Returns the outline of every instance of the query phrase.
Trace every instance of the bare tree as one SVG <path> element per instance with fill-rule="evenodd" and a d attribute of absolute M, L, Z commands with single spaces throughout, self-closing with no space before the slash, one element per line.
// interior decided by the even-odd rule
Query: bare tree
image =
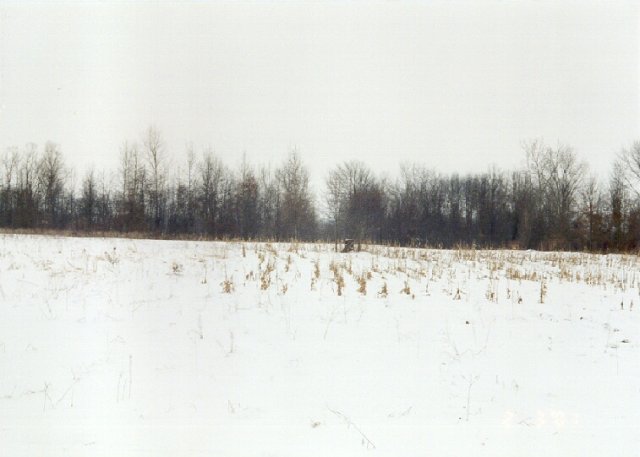
<path fill-rule="evenodd" d="M 219 234 L 219 215 L 223 190 L 223 182 L 228 172 L 220 160 L 213 153 L 209 148 L 204 154 L 203 159 L 199 167 L 199 184 L 200 188 L 198 200 L 199 200 L 199 213 L 206 233 L 216 236 Z"/>
<path fill-rule="evenodd" d="M 636 197 L 640 197 L 640 141 L 635 141 L 627 148 L 623 148 L 618 156 L 618 161 L 621 167 L 619 170 L 625 183 L 634 193 Z"/>
<path fill-rule="evenodd" d="M 252 168 L 248 163 L 244 155 L 240 168 L 239 178 L 236 191 L 236 208 L 238 216 L 239 234 L 244 239 L 254 238 L 258 232 L 259 217 L 258 210 L 258 182 Z"/>
<path fill-rule="evenodd" d="M 280 208 L 279 225 L 277 235 L 279 239 L 308 239 L 314 237 L 315 225 L 315 214 L 312 203 L 312 199 L 309 187 L 309 179 L 308 172 L 302 163 L 299 153 L 294 150 L 289 155 L 285 162 L 276 172 L 276 176 L 282 196 Z"/>
<path fill-rule="evenodd" d="M 325 208 L 326 214 L 333 224 L 333 235 L 335 246 L 334 248 L 337 253 L 338 250 L 339 226 L 342 222 L 344 208 L 344 204 L 343 204 L 345 192 L 343 179 L 341 178 L 339 169 L 330 171 L 325 181 L 326 190 L 325 195 Z"/>
<path fill-rule="evenodd" d="M 536 200 L 541 202 L 544 209 L 546 227 L 542 230 L 548 229 L 552 239 L 552 247 L 566 247 L 571 235 L 572 224 L 577 214 L 576 207 L 578 192 L 586 170 L 586 164 L 578 159 L 576 153 L 570 146 L 560 143 L 554 148 L 547 146 L 540 140 L 535 140 L 524 144 L 529 172 L 533 178 L 536 188 Z"/>
<path fill-rule="evenodd" d="M 39 196 L 37 190 L 37 181 L 38 169 L 40 161 L 38 155 L 36 144 L 30 143 L 26 145 L 21 161 L 19 165 L 17 188 L 16 204 L 16 225 L 19 227 L 35 227 L 39 222 L 38 216 L 39 208 Z"/>
<path fill-rule="evenodd" d="M 97 214 L 96 218 L 98 227 L 102 230 L 109 230 L 113 228 L 113 211 L 114 211 L 112 199 L 112 186 L 113 176 L 109 180 L 104 170 L 99 175 L 98 187 L 99 191 L 97 207 Z"/>
<path fill-rule="evenodd" d="M 97 186 L 94 169 L 90 169 L 86 174 L 83 181 L 82 186 L 81 215 L 83 228 L 90 230 L 94 229 L 96 225 L 96 220 L 98 200 L 97 193 Z"/>
<path fill-rule="evenodd" d="M 611 241 L 614 248 L 618 250 L 625 249 L 626 243 L 628 200 L 625 168 L 626 166 L 622 160 L 615 160 L 609 182 L 609 196 Z"/>
<path fill-rule="evenodd" d="M 385 216 L 385 210 L 386 190 L 382 181 L 377 180 L 367 165 L 361 162 L 351 161 L 339 165 L 330 172 L 327 179 L 327 185 L 333 189 L 333 195 L 330 197 L 334 215 L 338 217 L 338 222 L 347 235 L 356 239 L 360 242 L 364 240 L 375 240 L 381 238 L 381 231 Z"/>
<path fill-rule="evenodd" d="M 15 214 L 15 191 L 14 186 L 16 185 L 19 163 L 19 151 L 17 147 L 13 147 L 6 150 L 2 158 L 3 177 L 0 201 L 0 212 L 2 215 L 2 223 L 6 226 L 13 226 Z"/>
<path fill-rule="evenodd" d="M 125 142 L 121 145 L 120 162 L 121 190 L 120 197 L 119 210 L 120 228 L 125 231 L 134 230 L 142 230 L 144 226 L 145 205 L 146 171 L 141 161 L 137 144 Z"/>
<path fill-rule="evenodd" d="M 260 223 L 260 228 L 259 235 L 265 239 L 273 239 L 277 237 L 279 224 L 281 195 L 278 183 L 274 173 L 269 166 L 262 166 L 258 175 L 258 212 Z"/>
<path fill-rule="evenodd" d="M 196 201 L 195 197 L 196 193 L 197 180 L 196 173 L 196 159 L 193 144 L 189 144 L 187 148 L 186 161 L 187 159 L 187 211 L 186 209 L 189 231 L 193 231 L 195 223 Z"/>
<path fill-rule="evenodd" d="M 154 126 L 150 126 L 145 133 L 144 144 L 146 156 L 146 160 L 150 170 L 150 189 L 149 196 L 154 230 L 160 230 L 163 221 L 164 211 L 164 190 L 165 182 L 164 167 L 165 163 L 164 150 L 164 145 L 161 134 Z"/>
<path fill-rule="evenodd" d="M 44 225 L 51 227 L 58 227 L 63 195 L 65 174 L 63 159 L 59 149 L 57 145 L 51 142 L 47 142 L 38 169 L 38 185 L 43 197 Z"/>
<path fill-rule="evenodd" d="M 583 186 L 580 193 L 580 203 L 582 215 L 584 220 L 585 234 L 585 241 L 586 247 L 590 250 L 603 248 L 603 241 L 602 237 L 603 231 L 603 209 L 604 201 L 597 178 L 593 175 L 588 177 Z"/>
<path fill-rule="evenodd" d="M 578 160 L 577 156 L 571 147 L 559 143 L 555 149 L 549 149 L 548 155 L 549 179 L 550 185 L 548 195 L 553 206 L 555 223 L 560 236 L 568 240 L 569 236 L 570 224 L 576 213 L 576 198 L 587 168 L 585 163 Z"/>

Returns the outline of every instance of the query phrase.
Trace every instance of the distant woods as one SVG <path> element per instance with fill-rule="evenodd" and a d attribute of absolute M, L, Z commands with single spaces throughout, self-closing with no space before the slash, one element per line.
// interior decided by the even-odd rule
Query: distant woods
<path fill-rule="evenodd" d="M 60 148 L 54 143 L 7 148 L 0 160 L 0 227 L 12 229 L 52 229 L 92 232 L 144 233 L 150 236 L 184 236 L 276 240 L 341 240 L 348 237 L 361 241 L 417 246 L 450 247 L 461 244 L 482 247 L 504 247 L 606 251 L 637 250 L 640 239 L 640 141 L 619 152 L 606 182 L 600 182 L 567 144 L 547 145 L 539 139 L 522 144 L 526 166 L 509 172 L 494 167 L 483 173 L 444 175 L 418 164 L 402 164 L 398 177 L 391 179 L 375 174 L 364 162 L 337 163 L 325 178 L 320 195 L 314 195 L 309 184 L 309 174 L 299 154 L 292 152 L 277 168 L 256 167 L 245 160 L 234 170 L 209 150 L 195 152 L 190 146 L 180 161 L 166 150 L 160 131 L 150 127 L 140 142 L 123 142 L 119 152 L 119 165 L 116 170 L 91 170 L 78 178 L 65 161 Z"/>

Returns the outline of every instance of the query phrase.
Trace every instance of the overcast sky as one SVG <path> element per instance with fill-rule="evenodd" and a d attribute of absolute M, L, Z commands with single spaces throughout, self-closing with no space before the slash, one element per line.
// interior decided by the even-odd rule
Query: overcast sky
<path fill-rule="evenodd" d="M 176 158 L 184 154 L 185 144 L 192 141 L 197 151 L 209 146 L 232 167 L 238 165 L 244 151 L 251 162 L 279 163 L 294 146 L 300 151 L 317 186 L 330 166 L 349 159 L 365 160 L 375 171 L 395 173 L 401 162 L 422 162 L 443 172 L 485 171 L 492 162 L 505 169 L 522 164 L 521 140 L 543 136 L 550 144 L 560 140 L 573 146 L 594 170 L 606 176 L 616 151 L 640 136 L 640 17 L 637 2 L 582 1 L 576 2 L 334 2 L 141 2 L 27 3 L 0 0 L 0 147 L 52 140 L 60 145 L 68 162 L 80 171 L 89 165 L 115 169 L 122 140 L 140 140 L 146 127 L 153 124 L 162 132 L 168 152 Z"/>

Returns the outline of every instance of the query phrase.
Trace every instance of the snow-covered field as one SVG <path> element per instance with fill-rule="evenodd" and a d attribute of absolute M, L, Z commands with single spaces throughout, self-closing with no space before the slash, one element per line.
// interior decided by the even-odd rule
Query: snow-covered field
<path fill-rule="evenodd" d="M 3 235 L 0 239 L 0 456 L 510 456 L 640 456 L 640 263 L 637 257 L 504 251 L 443 251 L 372 247 L 361 253 L 334 254 L 332 246 L 40 237 Z"/>

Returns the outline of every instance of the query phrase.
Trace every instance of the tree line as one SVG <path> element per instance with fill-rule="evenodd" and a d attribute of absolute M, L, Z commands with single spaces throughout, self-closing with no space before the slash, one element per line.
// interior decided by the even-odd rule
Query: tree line
<path fill-rule="evenodd" d="M 230 168 L 209 149 L 197 155 L 191 145 L 179 165 L 170 159 L 159 131 L 151 126 L 141 142 L 124 142 L 119 151 L 119 168 L 113 172 L 88 170 L 79 183 L 56 143 L 47 142 L 41 150 L 35 144 L 9 148 L 2 153 L 0 175 L 0 227 L 11 229 L 47 229 L 97 232 L 142 233 L 151 236 L 201 236 L 214 239 L 313 240 L 337 241 L 349 237 L 361 241 L 416 246 L 449 247 L 460 245 L 483 247 L 504 247 L 601 251 L 627 251 L 637 249 L 640 238 L 640 141 L 619 152 L 607 182 L 602 183 L 592 174 L 570 146 L 559 143 L 553 147 L 538 139 L 523 143 L 525 166 L 508 172 L 494 167 L 482 173 L 444 175 L 419 164 L 403 164 L 396 179 L 375 174 L 364 162 L 350 161 L 335 165 L 326 177 L 321 195 L 315 196 L 309 184 L 309 172 L 295 150 L 277 167 L 254 167 L 244 159 L 237 170 Z"/>

